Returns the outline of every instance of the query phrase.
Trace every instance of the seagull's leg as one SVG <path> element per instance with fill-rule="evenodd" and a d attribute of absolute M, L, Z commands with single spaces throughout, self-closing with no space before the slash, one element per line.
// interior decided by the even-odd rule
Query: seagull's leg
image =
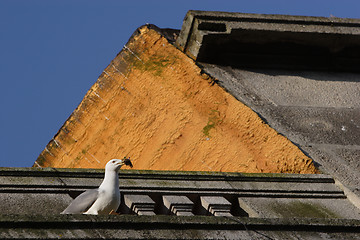
<path fill-rule="evenodd" d="M 119 213 L 115 212 L 117 211 L 111 210 L 112 211 L 108 214 L 111 215 L 119 215 Z"/>

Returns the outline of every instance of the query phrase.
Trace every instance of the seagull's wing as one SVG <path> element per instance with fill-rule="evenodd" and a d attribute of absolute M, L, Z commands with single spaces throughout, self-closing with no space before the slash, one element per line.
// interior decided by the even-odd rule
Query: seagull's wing
<path fill-rule="evenodd" d="M 71 204 L 60 214 L 80 214 L 85 212 L 91 207 L 98 197 L 99 193 L 99 189 L 89 189 L 81 194 L 72 201 Z"/>

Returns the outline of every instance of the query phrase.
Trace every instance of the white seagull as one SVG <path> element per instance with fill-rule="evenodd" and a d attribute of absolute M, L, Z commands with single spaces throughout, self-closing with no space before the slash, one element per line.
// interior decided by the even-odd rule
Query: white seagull
<path fill-rule="evenodd" d="M 74 199 L 71 203 L 61 214 L 83 214 L 102 215 L 106 215 L 112 212 L 116 212 L 120 204 L 120 200 L 119 181 L 118 172 L 122 165 L 128 165 L 132 168 L 132 164 L 129 158 L 124 157 L 123 159 L 113 159 L 108 162 L 105 167 L 105 176 L 99 188 L 95 189 L 90 189 L 84 192 Z"/>

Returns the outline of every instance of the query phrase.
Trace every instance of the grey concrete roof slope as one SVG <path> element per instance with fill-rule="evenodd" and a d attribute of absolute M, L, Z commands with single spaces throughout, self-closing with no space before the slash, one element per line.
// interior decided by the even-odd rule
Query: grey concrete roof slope
<path fill-rule="evenodd" d="M 234 96 L 257 112 L 267 123 L 296 144 L 318 164 L 320 170 L 331 175 L 343 184 L 353 193 L 360 197 L 360 38 L 360 19 L 327 18 L 294 16 L 189 11 L 185 18 L 181 32 L 176 42 L 177 46 L 191 57 L 224 88 Z"/>
<path fill-rule="evenodd" d="M 119 215 L 106 216 L 60 215 L 61 211 L 78 195 L 84 190 L 97 187 L 100 183 L 104 174 L 103 170 L 81 169 L 61 169 L 1 168 L 0 173 L 0 239 L 44 238 L 48 239 L 61 238 L 71 239 L 88 238 L 101 238 L 124 239 L 128 238 L 147 239 L 290 239 L 302 239 L 310 237 L 321 239 L 360 238 L 360 210 L 353 205 L 329 175 L 271 174 L 212 173 L 200 172 L 178 172 L 122 170 L 119 175 L 122 201 L 118 211 Z"/>

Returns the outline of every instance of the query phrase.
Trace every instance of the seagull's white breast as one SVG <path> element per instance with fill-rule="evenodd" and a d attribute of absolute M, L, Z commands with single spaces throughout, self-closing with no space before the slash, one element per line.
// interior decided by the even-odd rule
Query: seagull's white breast
<path fill-rule="evenodd" d="M 120 194 L 119 190 L 115 191 L 108 190 L 108 191 L 101 189 L 99 189 L 99 196 L 92 206 L 91 206 L 85 214 L 95 214 L 93 215 L 102 214 L 108 214 L 112 211 L 116 211 L 118 208 L 120 204 Z"/>

